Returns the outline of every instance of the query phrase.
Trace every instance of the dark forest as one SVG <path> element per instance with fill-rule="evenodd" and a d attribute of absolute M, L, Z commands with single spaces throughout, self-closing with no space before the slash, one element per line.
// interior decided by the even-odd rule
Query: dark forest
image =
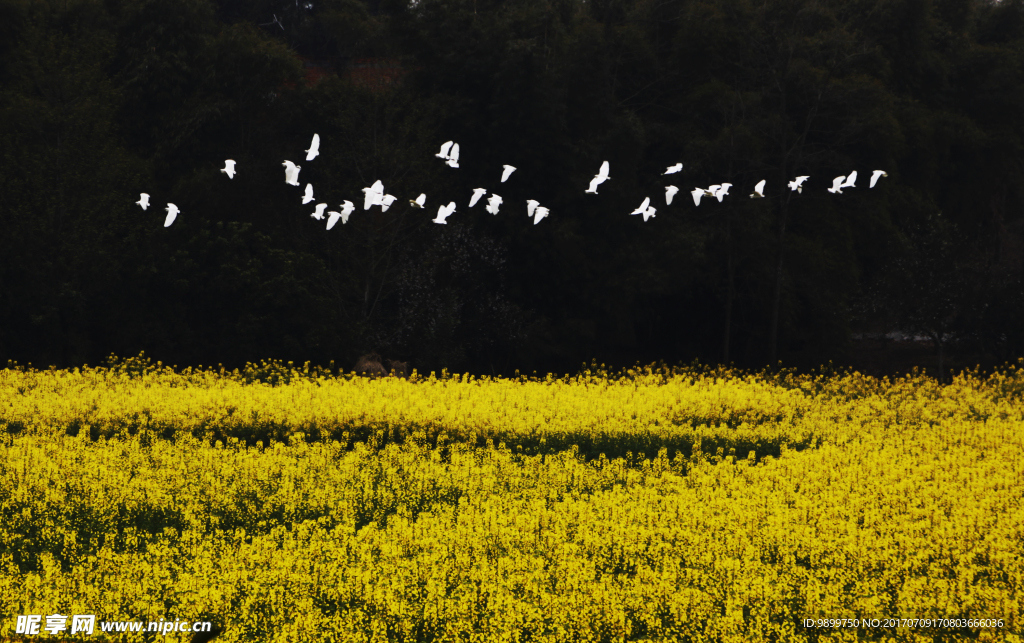
<path fill-rule="evenodd" d="M 1024 2 L 958 0 L 299 0 L 0 0 L 0 361 L 69 367 L 142 352 L 167 364 L 239 366 L 265 358 L 346 367 L 371 350 L 424 371 L 491 373 L 571 371 L 592 360 L 618 366 L 657 361 L 713 364 L 871 367 L 864 335 L 899 331 L 925 338 L 919 362 L 930 370 L 1006 362 L 1024 356 Z M 298 162 L 321 203 L 359 203 L 349 222 L 327 231 L 284 178 L 283 160 Z M 390 209 L 362 210 L 362 189 L 379 179 L 398 200 Z M 731 195 L 694 206 L 689 190 L 728 181 Z M 467 204 L 475 187 L 503 197 L 498 216 Z M 434 156 L 448 139 L 461 143 L 460 168 L 452 169 Z M 833 176 L 859 171 L 858 187 L 829 194 Z M 583 192 L 605 159 L 612 171 L 596 196 Z M 542 202 L 551 214 L 536 226 L 525 212 L 528 198 Z M 650 221 L 629 214 L 646 196 L 659 208 Z M 459 207 L 443 227 L 430 220 L 450 200 Z M 172 201 L 182 210 L 172 227 L 163 227 L 163 206 Z M 314 131 L 323 139 L 318 159 L 303 161 Z M 797 174 L 810 176 L 801 194 L 786 187 Z M 229 157 L 238 163 L 234 180 L 218 171 Z M 505 184 L 499 183 L 503 163 L 519 168 Z M 866 182 L 876 168 L 888 173 L 873 189 Z M 142 191 L 153 195 L 147 212 L 135 204 Z M 671 205 L 665 205 L 665 185 L 681 189 Z M 428 196 L 425 210 L 407 204 L 422 192 Z M 766 199 L 747 198 L 763 178 Z M 685 169 L 664 177 L 665 168 L 679 161 Z"/>

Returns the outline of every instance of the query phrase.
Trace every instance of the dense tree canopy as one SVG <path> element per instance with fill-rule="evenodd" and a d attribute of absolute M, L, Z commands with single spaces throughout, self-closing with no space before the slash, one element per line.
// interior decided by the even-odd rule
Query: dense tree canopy
<path fill-rule="evenodd" d="M 143 351 L 168 363 L 237 365 L 267 357 L 348 366 L 370 349 L 426 370 L 569 370 L 592 358 L 620 365 L 640 360 L 816 364 L 847 359 L 851 331 L 904 329 L 931 335 L 942 352 L 953 344 L 999 361 L 1024 353 L 1024 3 L 1020 0 L 484 0 L 0 0 L 0 360 L 70 365 Z M 327 232 L 283 179 L 282 159 L 298 161 L 319 202 L 358 204 L 349 222 Z M 362 189 L 378 179 L 400 200 L 386 212 L 362 210 Z M 498 216 L 466 207 L 476 186 L 497 192 L 505 200 Z M 729 197 L 694 207 L 686 191 L 724 181 L 734 184 Z M 441 142 L 453 139 L 461 144 L 460 169 L 452 170 L 434 157 Z M 611 162 L 611 178 L 596 197 L 583 192 L 603 159 Z M 858 169 L 858 188 L 829 195 L 830 179 Z M 535 226 L 524 214 L 527 198 L 550 207 L 551 216 Z M 627 216 L 647 195 L 659 209 L 655 219 Z M 445 227 L 429 223 L 439 203 L 459 206 Z M 302 161 L 313 131 L 322 137 L 320 158 Z M 167 201 L 183 211 L 172 227 L 161 226 Z M 801 195 L 785 184 L 802 173 L 812 177 Z M 238 161 L 234 181 L 217 171 L 227 157 Z M 746 198 L 759 179 L 767 179 L 766 199 Z M 889 172 L 875 190 L 865 184 L 875 168 Z M 504 162 L 519 168 L 507 184 L 498 183 Z M 428 194 L 427 210 L 406 207 L 419 192 Z M 671 207 L 663 202 L 667 184 L 681 188 Z M 150 192 L 154 204 L 145 213 L 133 202 Z M 681 160 L 683 172 L 662 177 L 665 168 Z"/>

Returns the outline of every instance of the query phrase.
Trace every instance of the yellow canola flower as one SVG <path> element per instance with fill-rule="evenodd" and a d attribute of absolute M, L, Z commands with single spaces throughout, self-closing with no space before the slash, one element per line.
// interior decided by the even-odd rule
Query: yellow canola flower
<path fill-rule="evenodd" d="M 1021 374 L 1016 369 L 986 377 L 967 373 L 944 387 L 922 376 L 880 381 L 854 374 L 811 376 L 644 370 L 618 377 L 598 372 L 560 379 L 424 378 L 415 380 L 342 378 L 268 368 L 255 374 L 159 370 L 1 371 L 0 418 L 6 429 L 0 462 L 0 637 L 11 636 L 19 614 L 96 613 L 98 620 L 213 619 L 227 626 L 222 641 L 614 641 L 806 641 L 825 631 L 806 628 L 803 618 L 992 618 L 999 626 L 834 629 L 824 636 L 849 641 L 888 636 L 907 641 L 967 638 L 989 641 L 1020 641 L 1024 579 L 1024 442 Z"/>

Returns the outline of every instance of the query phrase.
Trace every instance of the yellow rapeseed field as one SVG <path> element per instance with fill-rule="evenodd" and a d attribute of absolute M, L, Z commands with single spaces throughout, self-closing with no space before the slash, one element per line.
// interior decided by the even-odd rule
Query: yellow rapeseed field
<path fill-rule="evenodd" d="M 217 641 L 690 641 L 1022 641 L 1024 593 L 1024 367 L 1010 367 L 993 375 L 966 372 L 947 385 L 917 374 L 890 381 L 855 374 L 742 373 L 721 369 L 651 367 L 613 374 L 595 366 L 573 377 L 476 378 L 450 375 L 371 379 L 270 363 L 232 372 L 210 369 L 176 371 L 133 358 L 102 368 L 41 371 L 10 366 L 0 374 L 0 637 L 14 637 L 18 615 L 95 614 L 98 621 L 213 620 L 226 628 Z M 148 640 L 141 634 L 95 634 L 80 640 Z M 807 619 L 861 619 L 834 627 L 809 626 Z"/>

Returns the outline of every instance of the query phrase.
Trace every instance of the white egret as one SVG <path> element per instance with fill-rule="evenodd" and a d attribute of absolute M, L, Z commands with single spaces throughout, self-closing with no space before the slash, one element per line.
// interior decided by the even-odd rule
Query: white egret
<path fill-rule="evenodd" d="M 486 206 L 486 210 L 493 215 L 498 215 L 499 207 L 502 202 L 502 198 L 498 195 L 492 193 L 492 194 L 488 199 L 488 205 Z"/>
<path fill-rule="evenodd" d="M 670 165 L 662 175 L 672 174 L 680 172 L 683 168 L 683 164 L 681 162 L 671 166 Z"/>
<path fill-rule="evenodd" d="M 543 218 L 547 217 L 549 213 L 549 209 L 542 206 L 538 206 L 534 212 L 534 225 L 538 224 Z"/>
<path fill-rule="evenodd" d="M 473 194 L 469 203 L 469 207 L 474 207 L 479 200 L 483 195 L 487 193 L 487 190 L 483 188 L 477 188 L 473 190 Z"/>
<path fill-rule="evenodd" d="M 172 203 L 168 203 L 165 209 L 167 213 L 165 220 L 164 227 L 169 227 L 175 220 L 180 211 L 176 205 Z"/>
<path fill-rule="evenodd" d="M 313 218 L 319 220 L 323 220 L 324 212 L 327 206 L 327 203 L 320 203 L 315 206 L 315 212 L 310 216 Z"/>
<path fill-rule="evenodd" d="M 391 205 L 397 198 L 389 194 L 382 196 L 380 203 L 382 207 L 382 212 L 387 210 Z"/>
<path fill-rule="evenodd" d="M 383 199 L 384 195 L 382 182 L 378 179 L 371 187 L 361 189 L 364 193 L 364 210 L 368 210 L 372 205 L 383 205 Z"/>
<path fill-rule="evenodd" d="M 631 213 L 632 215 L 641 214 L 649 207 L 650 203 L 650 198 L 646 196 L 641 205 Z"/>
<path fill-rule="evenodd" d="M 647 207 L 642 214 L 645 222 L 650 218 L 655 216 L 656 210 L 654 207 Z"/>
<path fill-rule="evenodd" d="M 342 210 L 340 213 L 336 212 L 328 212 L 328 220 L 326 228 L 328 230 L 332 229 L 340 217 L 342 224 L 346 224 L 351 214 L 355 207 L 351 202 L 346 200 L 342 206 Z"/>
<path fill-rule="evenodd" d="M 699 206 L 700 198 L 705 195 L 705 190 L 698 187 L 690 192 L 694 200 L 695 206 Z"/>
<path fill-rule="evenodd" d="M 720 202 L 722 202 L 724 197 L 728 194 L 728 189 L 733 184 L 726 183 L 719 185 L 711 185 L 705 192 L 705 196 L 715 197 Z"/>
<path fill-rule="evenodd" d="M 798 193 L 802 193 L 802 185 L 810 176 L 799 176 L 793 181 L 788 182 L 788 187 L 793 191 L 798 191 Z"/>
<path fill-rule="evenodd" d="M 528 216 L 532 217 L 536 208 L 540 203 L 532 199 L 527 201 L 528 211 Z"/>
<path fill-rule="evenodd" d="M 507 180 L 512 173 L 517 169 L 513 166 L 509 165 L 503 165 L 503 171 L 501 181 L 503 184 Z"/>
<path fill-rule="evenodd" d="M 339 218 L 341 219 L 342 224 L 346 224 L 350 215 L 354 209 L 355 206 L 349 201 L 345 201 L 342 206 L 342 212 L 328 212 L 329 215 L 326 229 L 329 230 L 333 228 Z"/>
<path fill-rule="evenodd" d="M 425 204 L 426 194 L 422 193 L 414 200 L 410 200 L 410 206 L 418 208 L 423 208 Z"/>
<path fill-rule="evenodd" d="M 432 220 L 435 223 L 442 224 L 446 224 L 446 218 L 450 216 L 454 211 L 456 207 L 455 202 L 451 202 L 446 206 L 440 206 L 436 218 Z"/>
<path fill-rule="evenodd" d="M 229 179 L 233 179 L 236 172 L 235 169 L 236 162 L 228 158 L 225 162 L 225 167 L 220 170 L 223 173 L 227 174 Z"/>
<path fill-rule="evenodd" d="M 609 161 L 603 161 L 599 172 L 591 181 L 589 189 L 584 192 L 588 193 L 597 194 L 597 186 L 609 179 Z"/>
<path fill-rule="evenodd" d="M 367 188 L 362 188 L 364 195 L 364 210 L 369 210 L 370 207 L 378 203 L 381 196 L 376 193 L 372 187 Z"/>
<path fill-rule="evenodd" d="M 303 204 L 306 204 L 314 200 L 313 191 L 313 186 L 309 183 L 307 183 L 302 201 Z"/>
<path fill-rule="evenodd" d="M 669 186 L 666 186 L 666 205 L 671 205 L 673 199 L 675 195 L 679 192 L 679 188 L 670 184 Z"/>
<path fill-rule="evenodd" d="M 886 172 L 882 170 L 874 170 L 870 180 L 869 188 L 873 188 L 876 184 L 880 176 L 881 177 L 886 177 L 888 176 Z"/>
<path fill-rule="evenodd" d="M 836 194 L 842 194 L 841 188 L 843 187 L 843 183 L 846 177 L 844 176 L 839 176 L 834 179 L 832 187 L 828 189 L 828 192 Z"/>
<path fill-rule="evenodd" d="M 286 177 L 285 181 L 288 185 L 299 186 L 298 177 L 302 166 L 298 166 L 292 162 L 285 160 L 282 165 L 285 167 Z"/>
<path fill-rule="evenodd" d="M 855 187 L 855 182 L 857 178 L 857 171 L 853 171 L 847 177 L 845 182 L 842 186 L 843 188 L 850 187 Z"/>
<path fill-rule="evenodd" d="M 140 193 L 140 200 L 135 203 L 141 207 L 144 211 L 148 208 L 149 204 L 149 199 L 150 195 L 147 193 Z"/>
<path fill-rule="evenodd" d="M 459 144 L 455 143 L 452 147 L 451 151 L 449 155 L 447 163 L 450 167 L 457 168 L 459 167 L 458 161 L 459 157 Z"/>
<path fill-rule="evenodd" d="M 766 184 L 766 180 L 762 180 L 755 185 L 754 192 L 750 194 L 750 198 L 764 198 L 763 190 Z"/>
<path fill-rule="evenodd" d="M 311 147 L 305 151 L 307 152 L 306 161 L 312 161 L 319 154 L 319 150 L 320 138 L 318 134 L 314 133 L 311 144 Z"/>
<path fill-rule="evenodd" d="M 434 155 L 437 157 L 447 160 L 448 156 L 450 150 L 453 145 L 453 141 L 448 141 L 442 145 L 440 149 L 440 153 Z"/>

